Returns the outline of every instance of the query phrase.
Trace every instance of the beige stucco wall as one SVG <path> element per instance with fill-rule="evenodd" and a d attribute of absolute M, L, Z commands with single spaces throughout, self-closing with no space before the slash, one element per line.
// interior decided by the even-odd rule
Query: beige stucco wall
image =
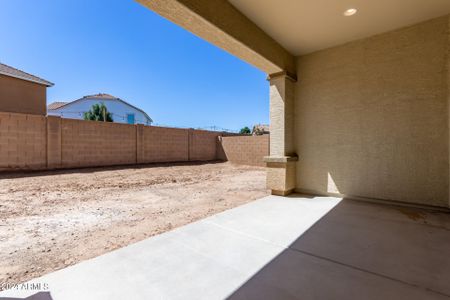
<path fill-rule="evenodd" d="M 338 193 L 352 196 L 403 201 L 440 206 L 449 206 L 449 139 L 448 88 L 449 18 L 443 17 L 410 27 L 357 41 L 297 58 L 297 75 L 295 109 L 295 149 L 300 158 L 297 164 L 297 190 L 318 193 Z"/>
<path fill-rule="evenodd" d="M 46 86 L 31 82 L 7 76 L 3 75 L 0 75 L 0 112 L 8 112 L 29 114 L 42 115 L 46 115 Z"/>

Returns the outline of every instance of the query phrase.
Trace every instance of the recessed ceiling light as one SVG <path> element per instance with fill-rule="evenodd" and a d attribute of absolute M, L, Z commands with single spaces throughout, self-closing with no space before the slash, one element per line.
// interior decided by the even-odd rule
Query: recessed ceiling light
<path fill-rule="evenodd" d="M 344 11 L 343 15 L 344 13 L 344 16 L 352 16 L 357 13 L 357 9 L 355 8 L 349 8 L 351 9 L 346 9 L 348 10 Z"/>

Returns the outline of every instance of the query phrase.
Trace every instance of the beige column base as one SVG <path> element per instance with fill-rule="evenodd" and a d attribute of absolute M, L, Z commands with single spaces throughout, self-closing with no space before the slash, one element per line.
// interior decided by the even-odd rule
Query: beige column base
<path fill-rule="evenodd" d="M 285 196 L 293 192 L 295 188 L 296 180 L 296 163 L 298 160 L 297 156 L 281 156 L 276 157 L 272 156 L 264 157 L 264 161 L 266 162 L 267 172 L 266 182 L 267 188 L 271 190 L 272 194 L 275 195 Z"/>

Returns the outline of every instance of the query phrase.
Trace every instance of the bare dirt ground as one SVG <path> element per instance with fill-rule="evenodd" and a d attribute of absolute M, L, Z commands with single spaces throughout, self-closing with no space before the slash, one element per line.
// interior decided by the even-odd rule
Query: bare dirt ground
<path fill-rule="evenodd" d="M 0 175 L 0 282 L 19 283 L 65 267 L 141 240 L 151 236 L 248 202 L 269 194 L 265 187 L 265 172 L 263 168 L 233 165 L 229 163 L 212 163 L 208 164 L 167 164 L 113 168 L 99 168 L 18 174 Z"/>

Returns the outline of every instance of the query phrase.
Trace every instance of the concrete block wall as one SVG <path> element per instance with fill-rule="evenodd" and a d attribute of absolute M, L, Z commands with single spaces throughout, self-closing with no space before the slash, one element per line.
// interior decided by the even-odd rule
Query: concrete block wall
<path fill-rule="evenodd" d="M 213 160 L 217 159 L 217 148 L 216 150 L 219 133 L 214 132 L 199 130 L 190 130 L 189 133 L 190 142 L 189 145 L 189 159 L 193 161 L 202 161 Z"/>
<path fill-rule="evenodd" d="M 61 156 L 61 162 L 63 167 L 76 167 L 99 166 L 117 165 L 132 164 L 136 163 L 136 126 L 134 125 L 88 121 L 68 119 L 61 119 L 62 123 Z"/>
<path fill-rule="evenodd" d="M 49 116 L 47 119 L 47 168 L 57 168 L 61 167 L 62 158 L 61 147 L 61 143 L 62 133 L 61 128 L 62 128 L 61 124 L 62 122 L 61 118 Z"/>
<path fill-rule="evenodd" d="M 109 123 L 68 119 L 52 116 L 48 117 L 33 115 L 10 113 L 0 113 L 0 170 L 28 169 L 32 170 L 120 165 L 160 162 L 173 162 L 227 160 L 237 164 L 264 166 L 263 157 L 269 155 L 269 136 L 225 136 L 221 133 L 201 130 Z"/>
<path fill-rule="evenodd" d="M 143 157 L 141 162 L 145 163 L 152 162 L 164 162 L 187 161 L 189 160 L 189 130 L 187 129 L 168 128 L 149 126 L 143 126 L 143 133 L 142 137 L 143 141 Z"/>
<path fill-rule="evenodd" d="M 9 169 L 45 169 L 47 164 L 46 140 L 47 124 L 44 116 L 9 113 L 0 113 L 0 170 Z"/>
<path fill-rule="evenodd" d="M 33 115 L 10 113 L 0 113 L 0 170 L 29 169 L 33 170 L 84 167 L 104 166 L 159 162 L 208 161 L 217 159 L 218 138 L 222 133 L 198 130 L 122 124 L 67 119 L 51 116 L 47 117 Z"/>
<path fill-rule="evenodd" d="M 269 156 L 269 135 L 263 135 L 259 136 L 233 136 L 221 137 L 221 146 L 223 150 L 222 155 L 224 155 L 223 159 L 238 164 L 250 165 L 257 166 L 265 166 L 263 159 L 265 156 Z"/>

